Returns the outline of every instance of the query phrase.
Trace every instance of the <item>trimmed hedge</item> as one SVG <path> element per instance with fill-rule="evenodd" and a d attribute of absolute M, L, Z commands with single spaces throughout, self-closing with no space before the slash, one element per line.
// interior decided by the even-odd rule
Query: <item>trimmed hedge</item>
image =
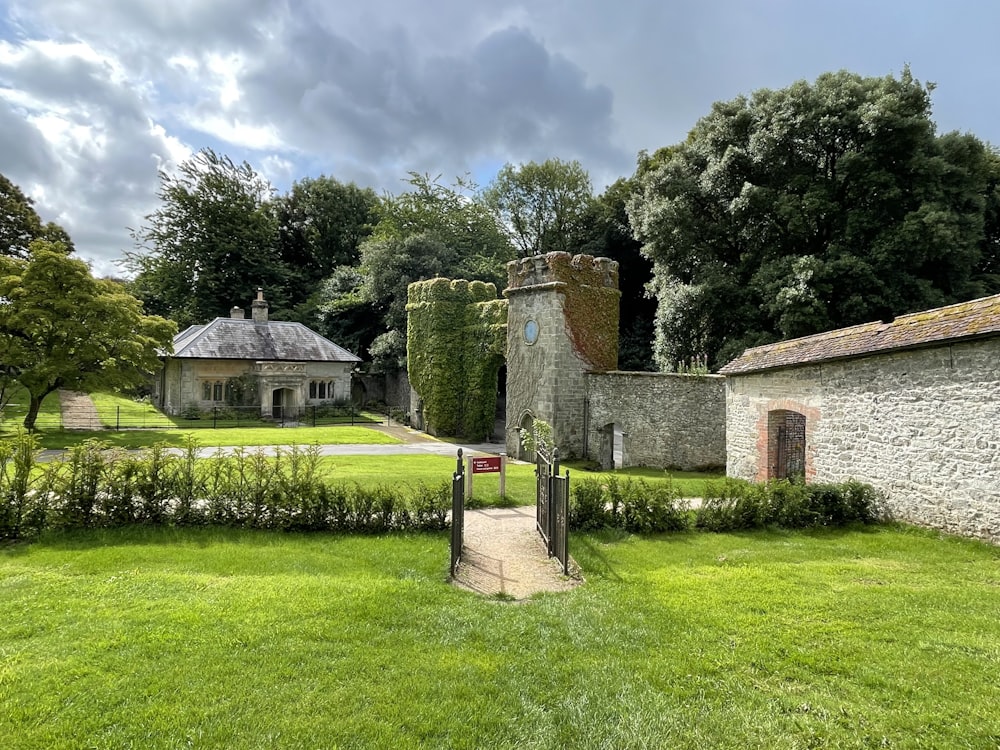
<path fill-rule="evenodd" d="M 569 526 L 575 530 L 593 530 L 605 528 L 620 528 L 630 532 L 647 533 L 695 529 L 718 532 L 768 527 L 803 528 L 877 522 L 888 518 L 884 495 L 869 485 L 854 481 L 837 484 L 800 484 L 784 480 L 755 483 L 730 478 L 709 484 L 697 510 L 692 512 L 689 504 L 670 483 L 649 484 L 643 480 L 634 481 L 630 478 L 620 481 L 614 476 L 603 483 L 593 479 L 584 479 L 573 484 L 569 515 Z"/>
<path fill-rule="evenodd" d="M 37 439 L 24 433 L 13 440 L 0 442 L 0 540 L 33 537 L 45 529 L 110 527 L 139 524 L 162 525 L 214 524 L 238 527 L 303 531 L 335 531 L 377 533 L 412 530 L 438 530 L 447 528 L 451 499 L 450 482 L 403 489 L 388 486 L 368 487 L 323 479 L 318 472 L 319 453 L 317 447 L 280 449 L 272 456 L 260 449 L 199 459 L 197 444 L 192 438 L 179 454 L 159 445 L 139 452 L 111 451 L 95 440 L 72 448 L 58 461 L 36 464 Z"/>

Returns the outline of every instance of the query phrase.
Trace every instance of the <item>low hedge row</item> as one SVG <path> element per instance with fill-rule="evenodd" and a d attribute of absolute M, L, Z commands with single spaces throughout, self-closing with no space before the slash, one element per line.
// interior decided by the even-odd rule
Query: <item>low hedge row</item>
<path fill-rule="evenodd" d="M 768 527 L 802 528 L 878 522 L 887 518 L 884 496 L 869 485 L 854 481 L 837 484 L 805 484 L 780 480 L 758 483 L 729 478 L 709 484 L 696 510 L 692 511 L 691 504 L 669 483 L 650 484 L 640 479 L 619 481 L 614 477 L 602 483 L 593 479 L 584 479 L 573 484 L 569 514 L 569 526 L 575 530 L 594 530 L 604 528 L 617 528 L 639 533 L 681 531 L 693 528 L 717 532 Z"/>
<path fill-rule="evenodd" d="M 406 488 L 382 486 L 372 487 L 330 481 L 319 475 L 318 449 L 293 447 L 268 455 L 262 450 L 241 450 L 199 461 L 197 445 L 192 439 L 180 454 L 159 446 L 136 452 L 110 451 L 97 441 L 72 448 L 61 459 L 48 463 L 36 463 L 37 445 L 32 436 L 21 436 L 13 440 L 0 442 L 0 539 L 31 537 L 46 529 L 110 527 L 137 524 L 216 524 L 252 528 L 373 533 L 408 530 L 437 530 L 447 528 L 451 499 L 450 483 L 446 480 L 437 485 Z"/>

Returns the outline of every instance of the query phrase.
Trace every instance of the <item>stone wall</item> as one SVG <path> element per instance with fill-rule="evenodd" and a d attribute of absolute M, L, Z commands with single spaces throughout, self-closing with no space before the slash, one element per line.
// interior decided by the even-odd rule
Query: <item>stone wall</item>
<path fill-rule="evenodd" d="M 384 403 L 389 406 L 403 409 L 409 411 L 410 407 L 411 389 L 406 371 L 402 370 L 392 373 L 355 373 L 352 380 L 352 400 L 362 406 L 372 403 Z"/>
<path fill-rule="evenodd" d="M 584 417 L 587 393 L 586 374 L 594 370 L 613 370 L 617 366 L 618 290 L 617 263 L 608 259 L 564 253 L 551 253 L 508 263 L 508 288 L 503 292 L 508 301 L 506 410 L 507 416 L 506 448 L 510 456 L 522 455 L 517 429 L 534 417 L 552 425 L 555 442 L 564 456 L 582 456 L 586 449 Z"/>
<path fill-rule="evenodd" d="M 731 377 L 726 381 L 728 474 L 749 479 L 766 479 L 772 471 L 768 458 L 768 414 L 782 409 L 806 415 L 805 474 L 809 481 L 840 481 L 855 478 L 886 491 L 892 511 L 898 518 L 960 534 L 1000 542 L 1000 340 L 996 338 Z"/>
<path fill-rule="evenodd" d="M 619 426 L 622 436 L 622 465 L 690 470 L 726 465 L 726 425 L 725 378 L 714 375 L 699 376 L 695 375 L 614 371 L 587 375 L 588 406 L 587 455 L 611 469 L 611 425 Z"/>

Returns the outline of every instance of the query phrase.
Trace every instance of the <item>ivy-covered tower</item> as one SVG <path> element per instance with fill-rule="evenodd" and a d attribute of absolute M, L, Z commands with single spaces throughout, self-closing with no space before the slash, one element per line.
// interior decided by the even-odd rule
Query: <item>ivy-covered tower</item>
<path fill-rule="evenodd" d="M 564 457 L 583 455 L 586 436 L 586 372 L 617 370 L 619 313 L 618 262 L 609 259 L 555 252 L 508 262 L 508 288 L 503 292 L 508 301 L 506 404 L 507 408 L 506 452 L 513 457 L 521 455 L 518 430 L 537 418 L 551 424 L 555 442 Z"/>
<path fill-rule="evenodd" d="M 413 410 L 415 424 L 434 435 L 455 436 L 481 440 L 492 434 L 496 412 L 498 372 L 502 365 L 506 338 L 506 301 L 498 299 L 495 285 L 482 282 L 437 278 L 413 283 L 408 286 L 407 360 L 409 381 L 417 397 Z"/>

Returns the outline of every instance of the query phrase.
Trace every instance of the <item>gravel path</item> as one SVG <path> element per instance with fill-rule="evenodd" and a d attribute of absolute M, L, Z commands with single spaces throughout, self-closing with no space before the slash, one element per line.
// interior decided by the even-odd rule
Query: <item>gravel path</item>
<path fill-rule="evenodd" d="M 569 576 L 563 576 L 561 566 L 556 558 L 549 558 L 542 540 L 535 527 L 535 510 L 533 506 L 499 509 L 467 510 L 465 516 L 464 542 L 461 560 L 453 580 L 454 584 L 487 596 L 504 596 L 519 600 L 540 592 L 557 592 L 570 590 L 583 582 L 578 567 L 571 559 Z"/>

